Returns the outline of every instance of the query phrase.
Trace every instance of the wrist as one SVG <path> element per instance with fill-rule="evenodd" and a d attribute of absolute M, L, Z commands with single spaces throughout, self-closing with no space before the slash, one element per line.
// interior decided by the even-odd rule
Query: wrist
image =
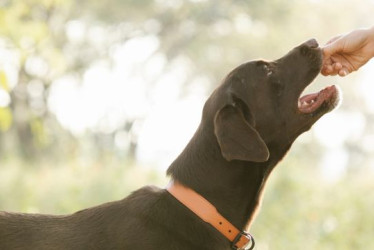
<path fill-rule="evenodd" d="M 370 49 L 369 50 L 370 56 L 373 57 L 374 57 L 374 26 L 373 26 L 369 28 L 368 27 L 367 33 L 368 31 L 368 44 Z"/>

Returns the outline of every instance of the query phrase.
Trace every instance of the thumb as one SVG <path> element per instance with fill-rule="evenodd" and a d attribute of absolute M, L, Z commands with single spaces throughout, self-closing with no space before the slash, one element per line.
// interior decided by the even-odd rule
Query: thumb
<path fill-rule="evenodd" d="M 333 38 L 329 41 L 328 41 L 326 45 L 322 47 L 322 50 L 325 57 L 328 57 L 336 53 L 342 51 L 344 47 L 342 41 L 341 36 L 338 36 Z"/>

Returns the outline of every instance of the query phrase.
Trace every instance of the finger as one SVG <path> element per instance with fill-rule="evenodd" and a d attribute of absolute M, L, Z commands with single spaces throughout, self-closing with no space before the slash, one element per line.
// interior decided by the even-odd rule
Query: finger
<path fill-rule="evenodd" d="M 330 74 L 324 69 L 322 69 L 320 73 L 324 76 L 328 76 Z"/>
<path fill-rule="evenodd" d="M 334 54 L 331 52 L 331 48 L 327 46 L 329 46 L 329 45 L 321 48 L 322 50 L 323 60 L 328 60 L 330 59 L 331 61 L 330 57 Z"/>
<path fill-rule="evenodd" d="M 349 73 L 348 69 L 345 68 L 341 68 L 343 69 L 339 70 L 339 74 L 338 72 L 339 76 L 343 77 L 349 74 Z"/>
<path fill-rule="evenodd" d="M 333 67 L 334 71 L 335 71 L 339 72 L 343 67 L 341 63 L 339 62 L 337 62 L 333 64 Z"/>
<path fill-rule="evenodd" d="M 335 39 L 332 39 L 332 42 L 327 44 L 326 46 L 322 47 L 322 51 L 324 56 L 327 57 L 331 56 L 340 51 L 343 49 L 343 43 L 340 41 L 343 41 L 339 38 L 342 36 L 340 36 Z"/>
<path fill-rule="evenodd" d="M 337 75 L 339 71 L 335 70 L 332 66 L 327 66 L 329 67 L 325 67 L 321 70 L 321 74 L 325 76 L 333 76 Z"/>
<path fill-rule="evenodd" d="M 324 76 L 334 76 L 338 73 L 334 72 L 331 72 L 321 71 L 320 73 Z"/>
<path fill-rule="evenodd" d="M 338 71 L 334 69 L 336 68 L 333 67 L 333 65 L 325 65 L 323 68 L 323 74 L 326 75 L 336 75 Z"/>
<path fill-rule="evenodd" d="M 332 65 L 333 63 L 332 58 L 328 56 L 323 56 L 323 65 Z"/>
<path fill-rule="evenodd" d="M 339 36 L 336 36 L 329 40 L 325 45 L 331 44 L 332 43 L 339 39 L 342 35 L 337 35 Z"/>
<path fill-rule="evenodd" d="M 333 71 L 333 66 L 331 65 L 326 65 L 326 67 L 325 68 L 327 73 L 332 73 Z"/>

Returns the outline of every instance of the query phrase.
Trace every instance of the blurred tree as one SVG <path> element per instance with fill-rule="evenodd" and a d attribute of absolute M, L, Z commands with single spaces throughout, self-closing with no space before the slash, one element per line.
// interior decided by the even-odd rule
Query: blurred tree
<path fill-rule="evenodd" d="M 0 33 L 6 48 L 17 52 L 16 69 L 18 73 L 15 86 L 8 90 L 11 100 L 9 107 L 13 120 L 10 133 L 14 133 L 18 141 L 17 146 L 21 154 L 28 158 L 38 156 L 36 150 L 56 147 L 57 138 L 53 139 L 53 132 L 58 124 L 50 121 L 54 118 L 49 112 L 47 104 L 49 89 L 54 80 L 64 75 L 74 75 L 80 80 L 86 68 L 99 60 L 110 60 L 111 49 L 117 44 L 122 44 L 128 39 L 150 35 L 156 36 L 160 43 L 159 52 L 164 54 L 169 62 L 183 58 L 191 69 L 183 81 L 188 83 L 195 78 L 205 76 L 211 84 L 218 82 L 223 76 L 221 72 L 226 72 L 241 62 L 257 55 L 259 46 L 264 47 L 263 41 L 275 52 L 282 46 L 270 39 L 264 39 L 268 34 L 268 24 L 273 24 L 274 16 L 278 17 L 278 27 L 291 18 L 291 2 L 271 1 L 272 8 L 266 9 L 254 1 L 223 1 L 216 2 L 212 1 L 126 1 L 111 0 L 107 1 L 78 1 L 39 0 L 19 1 L 4 1 L 1 8 Z M 96 27 L 105 31 L 105 38 L 101 44 L 96 44 L 89 37 Z M 82 26 L 79 31 L 83 32 L 80 38 L 69 37 L 69 27 L 74 29 L 74 26 Z M 136 120 L 126 120 L 121 128 L 126 127 L 131 134 L 131 128 Z M 136 151 L 136 141 L 132 140 L 132 152 Z M 3 115 L 2 121 L 11 121 Z M 264 13 L 263 17 L 257 14 Z"/>
<path fill-rule="evenodd" d="M 65 73 L 66 67 L 63 61 L 64 56 L 61 50 L 61 45 L 65 43 L 64 34 L 64 23 L 68 17 L 66 15 L 70 6 L 67 1 L 6 1 L 1 5 L 0 24 L 0 34 L 1 40 L 4 44 L 6 49 L 16 52 L 13 66 L 17 73 L 13 86 L 5 88 L 9 93 L 11 100 L 9 106 L 5 109 L 11 111 L 12 122 L 10 129 L 7 133 L 7 138 L 12 137 L 8 134 L 14 134 L 17 141 L 16 146 L 13 150 L 18 149 L 22 156 L 29 158 L 33 158 L 37 156 L 37 149 L 46 147 L 49 144 L 45 128 L 49 114 L 46 103 L 49 88 L 53 79 L 59 75 Z"/>
<path fill-rule="evenodd" d="M 335 8 L 336 2 L 268 0 L 264 1 L 200 1 L 118 0 L 98 1 L 32 0 L 24 1 L 10 0 L 1 2 L 0 17 L 0 39 L 3 49 L 14 52 L 12 65 L 16 75 L 11 82 L 7 72 L 1 69 L 0 74 L 1 87 L 10 97 L 10 103 L 1 107 L 0 116 L 1 129 L 8 132 L 0 137 L 0 144 L 5 142 L 5 137 L 15 138 L 14 148 L 27 158 L 39 157 L 38 151 L 49 152 L 51 157 L 55 157 L 54 151 L 60 152 L 62 141 L 70 140 L 69 148 L 77 148 L 73 144 L 76 139 L 61 127 L 48 106 L 50 89 L 56 79 L 68 76 L 72 77 L 78 82 L 82 82 L 87 69 L 99 62 L 105 62 L 109 65 L 113 65 L 113 50 L 134 38 L 151 37 L 158 43 L 157 49 L 141 62 L 145 64 L 156 55 L 163 55 L 166 59 L 166 65 L 157 77 L 146 77 L 147 71 L 139 70 L 147 82 L 147 90 L 150 93 L 162 74 L 176 62 L 183 61 L 186 71 L 178 84 L 186 84 L 203 77 L 207 89 L 213 88 L 228 71 L 242 62 L 259 57 L 274 59 L 282 55 L 290 48 L 312 36 L 328 36 L 360 25 L 359 19 L 348 19 L 342 12 L 342 7 L 363 16 L 369 16 L 366 5 L 354 5 L 348 0 L 339 2 L 340 9 Z M 130 136 L 128 151 L 130 157 L 134 157 L 137 147 L 136 124 L 143 117 L 127 117 L 109 132 L 112 136 L 111 143 L 117 131 L 125 131 Z M 100 151 L 108 146 L 107 134 L 97 129 L 87 137 L 104 137 L 97 142 L 92 138 L 93 147 Z M 347 106 L 358 101 L 357 90 L 344 101 Z M 334 15 L 335 31 L 320 28 L 329 21 Z M 307 13 L 321 13 L 318 17 Z M 62 136 L 70 139 L 61 140 Z"/>

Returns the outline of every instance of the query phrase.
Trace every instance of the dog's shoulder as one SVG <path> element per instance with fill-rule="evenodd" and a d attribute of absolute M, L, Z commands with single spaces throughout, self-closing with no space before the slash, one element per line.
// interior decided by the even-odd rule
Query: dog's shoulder
<path fill-rule="evenodd" d="M 167 191 L 158 187 L 154 186 L 145 186 L 133 192 L 128 196 L 123 199 L 124 200 L 119 201 L 119 205 L 127 208 L 130 210 L 134 209 L 137 210 L 143 207 L 144 209 L 148 208 L 153 207 L 153 203 L 154 204 L 161 200 L 165 197 Z"/>
<path fill-rule="evenodd" d="M 148 185 L 149 186 L 145 186 L 133 192 L 127 197 L 122 200 L 123 202 L 127 202 L 140 200 L 145 199 L 151 199 L 151 200 L 160 198 L 165 192 L 167 190 L 163 189 L 162 189 L 156 186 Z"/>
<path fill-rule="evenodd" d="M 128 196 L 121 200 L 109 202 L 93 207 L 76 212 L 73 216 L 79 216 L 85 214 L 118 214 L 117 212 L 124 215 L 129 213 L 134 214 L 140 214 L 147 213 L 147 211 L 144 211 L 149 209 L 159 200 L 165 195 L 166 191 L 165 189 L 162 189 L 155 186 L 145 186 L 133 192 Z"/>

